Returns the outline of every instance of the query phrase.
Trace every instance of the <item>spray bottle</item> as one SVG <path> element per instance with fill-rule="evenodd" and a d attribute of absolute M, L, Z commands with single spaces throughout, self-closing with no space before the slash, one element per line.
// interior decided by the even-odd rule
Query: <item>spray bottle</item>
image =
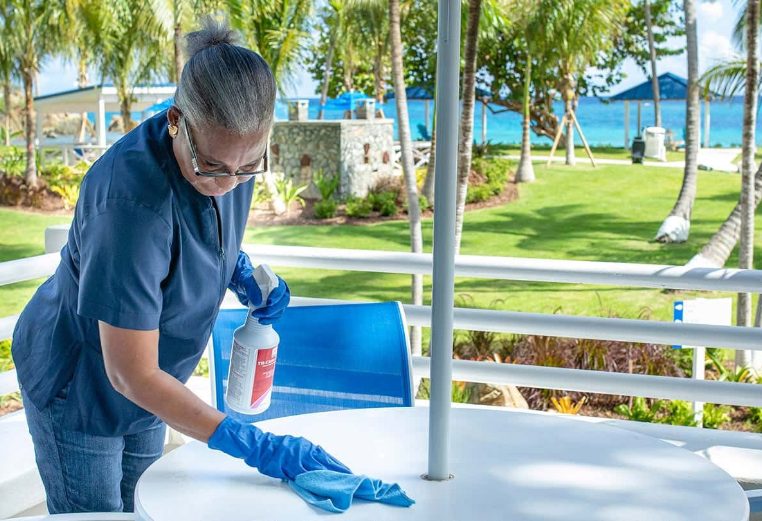
<path fill-rule="evenodd" d="M 225 400 L 228 408 L 239 413 L 250 415 L 263 413 L 270 405 L 279 340 L 279 336 L 272 326 L 262 324 L 250 313 L 257 308 L 251 304 L 246 322 L 234 332 L 233 341 Z M 278 279 L 268 265 L 263 264 L 256 268 L 253 275 L 262 295 L 261 307 L 266 304 L 270 292 L 278 286 Z"/>

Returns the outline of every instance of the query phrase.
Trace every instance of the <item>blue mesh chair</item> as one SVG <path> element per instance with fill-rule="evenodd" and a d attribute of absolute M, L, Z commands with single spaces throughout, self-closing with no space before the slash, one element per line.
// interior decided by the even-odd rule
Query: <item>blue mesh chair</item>
<path fill-rule="evenodd" d="M 410 358 L 403 310 L 398 302 L 290 307 L 274 326 L 280 337 L 271 404 L 267 411 L 253 416 L 246 416 L 227 410 L 224 399 L 227 381 L 233 333 L 246 319 L 247 309 L 222 309 L 213 328 L 213 353 L 210 359 L 210 377 L 213 389 L 212 399 L 217 409 L 230 415 L 249 422 L 300 414 L 354 408 L 413 406 L 413 399 Z"/>

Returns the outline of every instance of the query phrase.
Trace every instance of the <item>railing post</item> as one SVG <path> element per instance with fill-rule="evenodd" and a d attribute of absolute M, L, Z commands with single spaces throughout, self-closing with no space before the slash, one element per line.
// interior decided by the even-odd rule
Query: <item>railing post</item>
<path fill-rule="evenodd" d="M 454 287 L 455 213 L 458 139 L 460 44 L 460 0 L 439 0 L 438 11 L 438 44 L 436 100 L 435 104 L 437 161 L 435 171 L 435 210 L 434 221 L 431 368 L 431 393 L 429 427 L 429 458 L 427 480 L 446 480 L 451 478 L 448 459 L 452 374 L 452 356 Z"/>

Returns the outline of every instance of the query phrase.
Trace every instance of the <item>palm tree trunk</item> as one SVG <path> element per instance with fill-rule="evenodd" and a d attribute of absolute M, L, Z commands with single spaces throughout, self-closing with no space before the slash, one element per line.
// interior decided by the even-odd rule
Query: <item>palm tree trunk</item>
<path fill-rule="evenodd" d="M 690 261 L 686 266 L 693 267 L 703 267 L 720 268 L 724 266 L 738 241 L 741 233 L 742 209 L 740 199 L 719 229 Z M 754 208 L 756 209 L 762 199 L 762 165 L 756 172 L 754 179 Z"/>
<path fill-rule="evenodd" d="M 33 100 L 33 74 L 30 69 L 26 68 L 22 72 L 22 77 L 24 86 L 25 100 L 25 120 L 26 126 L 25 130 L 26 144 L 26 160 L 25 181 L 28 186 L 37 186 L 37 175 L 35 151 L 35 138 L 36 134 L 35 123 L 35 116 Z"/>
<path fill-rule="evenodd" d="M 384 93 L 385 89 L 383 75 L 383 52 L 380 48 L 376 53 L 373 66 L 374 86 L 376 102 L 379 103 L 383 103 L 384 99 Z"/>
<path fill-rule="evenodd" d="M 183 44 L 182 39 L 183 37 L 181 27 L 179 23 L 177 23 L 174 28 L 174 36 L 173 40 L 174 48 L 174 71 L 173 80 L 177 85 L 179 83 L 184 63 L 183 62 L 183 57 L 182 50 Z"/>
<path fill-rule="evenodd" d="M 402 166 L 407 189 L 408 207 L 411 241 L 411 251 L 415 253 L 421 253 L 423 248 L 419 202 L 413 158 L 413 154 L 405 88 L 402 52 L 400 12 L 399 0 L 389 0 L 389 8 L 392 72 L 398 118 L 398 128 L 401 151 Z M 417 305 L 423 304 L 423 279 L 421 275 L 412 275 L 412 295 L 413 303 Z M 420 327 L 413 327 L 411 331 L 411 347 L 414 355 L 421 355 L 421 334 Z"/>
<path fill-rule="evenodd" d="M 469 0 L 468 17 L 464 53 L 463 87 L 462 92 L 463 97 L 459 141 L 458 180 L 456 204 L 456 217 L 455 250 L 456 254 L 460 252 L 462 234 L 469 174 L 471 169 L 473 134 L 473 122 L 475 91 L 475 78 L 477 58 L 478 29 L 481 10 L 481 0 Z"/>
<path fill-rule="evenodd" d="M 436 111 L 435 111 L 432 123 L 431 144 L 429 155 L 429 160 L 427 166 L 427 170 L 422 189 L 422 195 L 427 199 L 429 206 L 433 208 L 434 203 L 435 179 L 436 153 Z"/>
<path fill-rule="evenodd" d="M 644 0 L 645 22 L 646 22 L 649 50 L 651 69 L 651 74 L 652 88 L 654 104 L 655 122 L 655 127 L 661 127 L 660 94 L 659 83 L 657 74 L 656 55 L 656 51 L 654 39 L 650 5 L 650 0 Z"/>
<path fill-rule="evenodd" d="M 3 87 L 3 91 L 5 110 L 5 123 L 4 121 L 5 129 L 5 146 L 10 146 L 11 122 L 11 112 L 12 108 L 11 93 L 11 86 L 10 81 L 4 81 Z"/>
<path fill-rule="evenodd" d="M 335 50 L 336 38 L 336 34 L 334 33 L 331 38 L 331 40 L 326 58 L 325 69 L 322 88 L 321 87 L 320 107 L 318 117 L 319 120 L 324 119 L 324 108 L 327 98 L 328 89 L 332 73 L 332 63 Z"/>
<path fill-rule="evenodd" d="M 759 64 L 757 35 L 759 30 L 759 0 L 748 0 L 746 12 L 746 46 L 747 52 L 746 85 L 744 99 L 743 142 L 742 162 L 741 215 L 741 226 L 739 260 L 739 269 L 753 269 L 753 263 L 755 198 L 754 189 L 754 156 L 756 151 L 755 132 L 757 105 Z M 737 309 L 737 326 L 751 326 L 752 297 L 750 293 L 739 293 Z M 736 367 L 753 367 L 752 350 L 736 351 Z"/>
<path fill-rule="evenodd" d="M 120 113 L 122 120 L 123 132 L 126 133 L 130 131 L 133 127 L 133 123 L 131 117 L 131 105 L 129 97 L 129 93 L 125 97 L 120 96 Z"/>
<path fill-rule="evenodd" d="M 575 94 L 573 79 L 568 75 L 564 82 L 564 86 L 562 90 L 562 95 L 565 105 L 566 122 L 565 145 L 566 155 L 565 160 L 565 164 L 569 166 L 574 166 L 576 163 L 576 159 L 574 147 L 574 131 L 573 120 L 570 116 L 574 109 L 573 103 Z"/>
<path fill-rule="evenodd" d="M 531 55 L 527 54 L 527 61 L 525 71 L 523 99 L 522 143 L 520 161 L 517 169 L 516 178 L 516 182 L 535 182 L 535 175 L 532 163 L 531 156 L 530 125 L 531 125 L 530 104 L 531 69 L 532 65 Z"/>
<path fill-rule="evenodd" d="M 82 54 L 80 54 L 80 58 L 78 62 L 78 87 L 83 88 L 87 86 L 88 79 L 87 70 L 87 58 Z M 82 112 L 80 115 L 81 118 L 80 127 L 77 138 L 77 143 L 84 143 L 86 138 L 87 126 L 87 112 Z"/>
<path fill-rule="evenodd" d="M 670 213 L 660 227 L 654 240 L 661 242 L 684 242 L 688 239 L 690 228 L 690 219 L 697 188 L 697 160 L 699 141 L 699 120 L 700 112 L 698 64 L 698 54 L 695 0 L 684 0 L 685 25 L 687 44 L 688 78 L 688 89 L 686 105 L 686 119 L 685 158 L 684 176 L 679 196 L 676 203 Z"/>

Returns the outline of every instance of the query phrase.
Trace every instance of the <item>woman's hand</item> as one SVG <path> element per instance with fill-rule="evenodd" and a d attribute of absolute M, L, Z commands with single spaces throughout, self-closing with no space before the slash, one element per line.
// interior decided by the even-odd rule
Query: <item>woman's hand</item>
<path fill-rule="evenodd" d="M 234 457 L 241 458 L 249 465 L 256 468 L 263 474 L 280 479 L 294 480 L 297 476 L 305 472 L 317 470 L 329 470 L 348 474 L 352 473 L 346 466 L 326 452 L 323 448 L 303 438 L 286 435 L 281 436 L 265 432 L 253 425 L 240 422 L 226 416 L 207 442 L 209 447 L 223 452 Z"/>
<path fill-rule="evenodd" d="M 228 288 L 234 291 L 240 303 L 245 306 L 252 306 L 256 308 L 252 313 L 253 317 L 258 318 L 261 324 L 271 324 L 278 320 L 290 302 L 290 291 L 288 286 L 282 278 L 276 275 L 278 279 L 278 286 L 270 292 L 266 303 L 262 303 L 262 294 L 254 278 L 254 268 L 247 254 L 240 251 L 235 269 Z"/>

